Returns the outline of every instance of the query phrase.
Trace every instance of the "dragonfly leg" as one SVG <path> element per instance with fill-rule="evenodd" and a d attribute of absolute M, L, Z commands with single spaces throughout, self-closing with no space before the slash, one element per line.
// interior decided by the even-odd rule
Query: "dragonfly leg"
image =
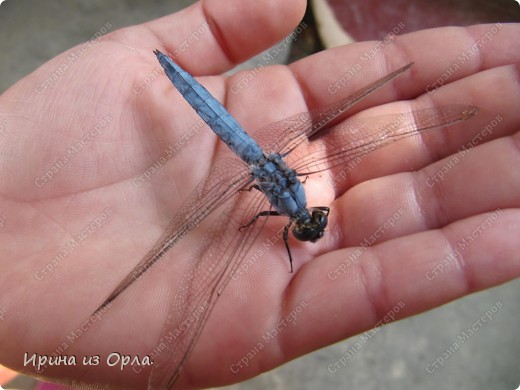
<path fill-rule="evenodd" d="M 251 221 L 244 225 L 239 228 L 240 231 L 254 224 L 259 217 L 270 216 L 281 216 L 281 214 L 276 211 L 270 211 L 263 211 L 257 214 Z"/>
<path fill-rule="evenodd" d="M 288 224 L 284 227 L 283 236 L 283 240 L 289 257 L 290 267 L 290 273 L 293 273 L 292 257 L 288 241 L 289 230 L 294 221 L 290 220 Z M 255 223 L 258 218 L 266 216 L 285 216 L 274 210 L 270 210 L 268 211 L 263 211 L 257 214 L 250 222 L 242 226 L 238 229 L 241 231 Z M 324 207 L 318 207 L 315 209 L 327 209 L 327 215 L 328 213 L 328 208 Z"/>
<path fill-rule="evenodd" d="M 259 185 L 255 184 L 252 185 L 246 188 L 242 188 L 237 191 L 242 192 L 249 192 L 253 190 L 254 189 L 258 190 L 258 191 L 262 192 Z"/>
<path fill-rule="evenodd" d="M 283 240 L 287 250 L 289 258 L 290 266 L 290 273 L 293 273 L 292 257 L 290 249 L 288 242 L 288 233 L 291 226 L 293 222 L 291 219 L 288 224 L 285 226 L 283 234 Z"/>

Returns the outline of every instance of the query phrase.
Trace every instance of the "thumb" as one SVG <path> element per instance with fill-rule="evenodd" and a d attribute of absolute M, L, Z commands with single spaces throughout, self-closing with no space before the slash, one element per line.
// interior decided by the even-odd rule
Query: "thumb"
<path fill-rule="evenodd" d="M 172 54 L 175 60 L 181 64 L 191 73 L 198 75 L 220 73 L 266 49 L 291 32 L 297 25 L 305 13 L 306 4 L 304 0 L 209 0 L 198 2 L 192 6 L 174 14 L 141 25 L 154 33 L 158 40 L 156 48 L 161 48 Z"/>

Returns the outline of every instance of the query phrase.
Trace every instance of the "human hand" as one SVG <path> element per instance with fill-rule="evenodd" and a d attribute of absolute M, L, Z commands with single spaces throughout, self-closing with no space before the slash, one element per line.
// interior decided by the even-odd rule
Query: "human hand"
<path fill-rule="evenodd" d="M 324 178 L 309 179 L 309 205 L 331 204 L 332 219 L 326 236 L 319 242 L 295 248 L 295 274 L 289 274 L 284 245 L 274 248 L 242 278 L 232 282 L 219 301 L 185 369 L 181 385 L 199 386 L 216 385 L 243 380 L 302 354 L 370 328 L 399 302 L 405 303 L 396 318 L 418 313 L 474 291 L 512 279 L 519 273 L 515 225 L 518 215 L 519 181 L 515 179 L 513 137 L 519 123 L 515 68 L 507 65 L 518 61 L 515 36 L 519 26 L 504 26 L 481 51 L 464 62 L 441 89 L 432 94 L 423 93 L 470 45 L 469 36 L 479 37 L 492 26 L 476 26 L 469 29 L 438 29 L 403 36 L 363 65 L 362 72 L 333 96 L 327 87 L 353 66 L 375 43 L 362 43 L 321 53 L 287 67 L 268 68 L 258 74 L 251 85 L 235 94 L 227 90 L 244 76 L 201 78 L 213 93 L 248 130 L 258 128 L 283 117 L 333 102 L 407 62 L 416 61 L 412 71 L 354 108 L 358 110 L 375 107 L 365 115 L 402 111 L 408 103 L 381 104 L 396 100 L 413 99 L 413 107 L 458 103 L 480 106 L 481 115 L 445 133 L 435 131 L 425 138 L 426 146 L 406 143 L 370 155 L 343 181 L 332 187 Z M 0 332 L 6 342 L 0 361 L 21 370 L 24 351 L 50 355 L 65 342 L 70 346 L 62 355 L 90 356 L 125 350 L 142 357 L 156 345 L 168 306 L 163 294 L 172 288 L 172 283 L 156 273 L 141 280 L 135 291 L 122 294 L 99 323 L 100 330 L 92 328 L 72 342 L 66 337 L 91 313 L 153 243 L 180 204 L 224 149 L 209 130 L 200 133 L 148 180 L 139 179 L 197 120 L 161 72 L 152 52 L 156 48 L 172 53 L 208 18 L 220 27 L 205 30 L 200 40 L 176 59 L 194 75 L 219 73 L 275 42 L 289 32 L 301 15 L 304 4 L 239 4 L 247 12 L 207 2 L 203 14 L 200 4 L 172 16 L 110 34 L 94 45 L 47 90 L 34 90 L 65 60 L 66 52 L 16 84 L 1 97 L 0 106 L 6 120 L 0 140 L 3 149 L 0 210 L 4 218 L 0 262 L 9 272 L 2 275 L 4 319 L 0 324 Z M 44 377 L 143 387 L 147 372 L 120 371 L 102 364 L 93 368 L 66 366 L 45 368 Z M 236 373 L 230 370 L 270 330 L 304 301 L 305 305 L 294 328 L 279 333 L 250 363 Z M 441 180 L 432 179 L 448 160 L 441 161 L 471 140 L 500 113 L 503 120 Z M 460 239 L 469 236 L 497 208 L 503 210 L 487 230 L 440 274 L 431 273 L 451 252 Z M 405 211 L 396 224 L 357 256 L 360 246 L 400 209 Z M 67 255 L 56 258 L 74 236 L 79 242 Z M 102 221 L 86 231 L 84 240 L 76 237 L 95 220 Z M 57 258 L 51 273 L 45 267 Z M 284 26 L 272 15 L 283 15 Z M 204 232 L 193 232 L 196 243 Z M 153 74 L 150 86 L 141 82 Z M 392 174 L 413 169 L 419 172 Z M 50 179 L 44 174 L 57 170 Z"/>

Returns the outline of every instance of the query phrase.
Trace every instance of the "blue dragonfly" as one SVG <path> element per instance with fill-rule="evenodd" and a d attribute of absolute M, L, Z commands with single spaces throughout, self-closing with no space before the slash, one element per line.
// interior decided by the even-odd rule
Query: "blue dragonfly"
<path fill-rule="evenodd" d="M 342 166 L 377 149 L 432 128 L 449 125 L 471 118 L 479 111 L 476 107 L 457 105 L 442 106 L 355 121 L 343 121 L 346 111 L 365 97 L 371 94 L 410 68 L 409 64 L 377 80 L 346 98 L 318 110 L 299 114 L 267 126 L 259 131 L 261 135 L 254 140 L 213 96 L 188 73 L 167 56 L 156 49 L 157 58 L 171 82 L 198 114 L 232 151 L 229 157 L 216 162 L 204 178 L 186 199 L 153 247 L 102 303 L 96 312 L 106 307 L 133 283 L 139 279 L 173 247 L 187 245 L 183 239 L 195 228 L 204 229 L 206 240 L 198 243 L 191 258 L 177 260 L 184 263 L 183 275 L 175 286 L 171 306 L 158 345 L 159 351 L 151 355 L 155 362 L 149 379 L 149 388 L 160 389 L 173 387 L 194 347 L 221 293 L 242 264 L 255 240 L 264 227 L 269 216 L 284 216 L 288 219 L 281 235 L 287 251 L 291 273 L 293 260 L 289 245 L 289 230 L 300 241 L 317 242 L 324 234 L 328 223 L 329 207 L 308 207 L 303 184 L 300 178 Z"/>

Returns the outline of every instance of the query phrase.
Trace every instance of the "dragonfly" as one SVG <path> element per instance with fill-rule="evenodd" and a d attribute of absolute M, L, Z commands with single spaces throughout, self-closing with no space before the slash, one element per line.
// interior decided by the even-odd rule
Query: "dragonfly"
<path fill-rule="evenodd" d="M 239 268 L 270 216 L 284 216 L 287 221 L 282 234 L 292 273 L 293 261 L 289 244 L 289 230 L 300 241 L 315 242 L 325 235 L 330 209 L 326 206 L 308 207 L 304 187 L 305 180 L 310 175 L 342 166 L 375 150 L 405 138 L 418 135 L 425 130 L 450 125 L 473 117 L 479 111 L 476 107 L 457 104 L 435 107 L 359 120 L 343 120 L 347 111 L 357 103 L 408 70 L 413 62 L 375 81 L 349 96 L 322 108 L 295 115 L 258 130 L 259 136 L 253 139 L 230 113 L 199 83 L 168 56 L 155 49 L 155 54 L 166 75 L 183 97 L 232 152 L 229 157 L 217 161 L 177 211 L 156 243 L 133 269 L 115 288 L 94 313 L 104 309 L 131 285 L 143 276 L 174 247 L 182 246 L 190 232 L 198 228 L 206 232 L 206 238 L 192 250 L 193 256 L 184 261 L 185 269 L 176 287 L 159 342 L 163 349 L 154 356 L 154 364 L 149 379 L 149 389 L 172 388 L 176 383 L 204 328 L 211 313 L 223 291 Z"/>

